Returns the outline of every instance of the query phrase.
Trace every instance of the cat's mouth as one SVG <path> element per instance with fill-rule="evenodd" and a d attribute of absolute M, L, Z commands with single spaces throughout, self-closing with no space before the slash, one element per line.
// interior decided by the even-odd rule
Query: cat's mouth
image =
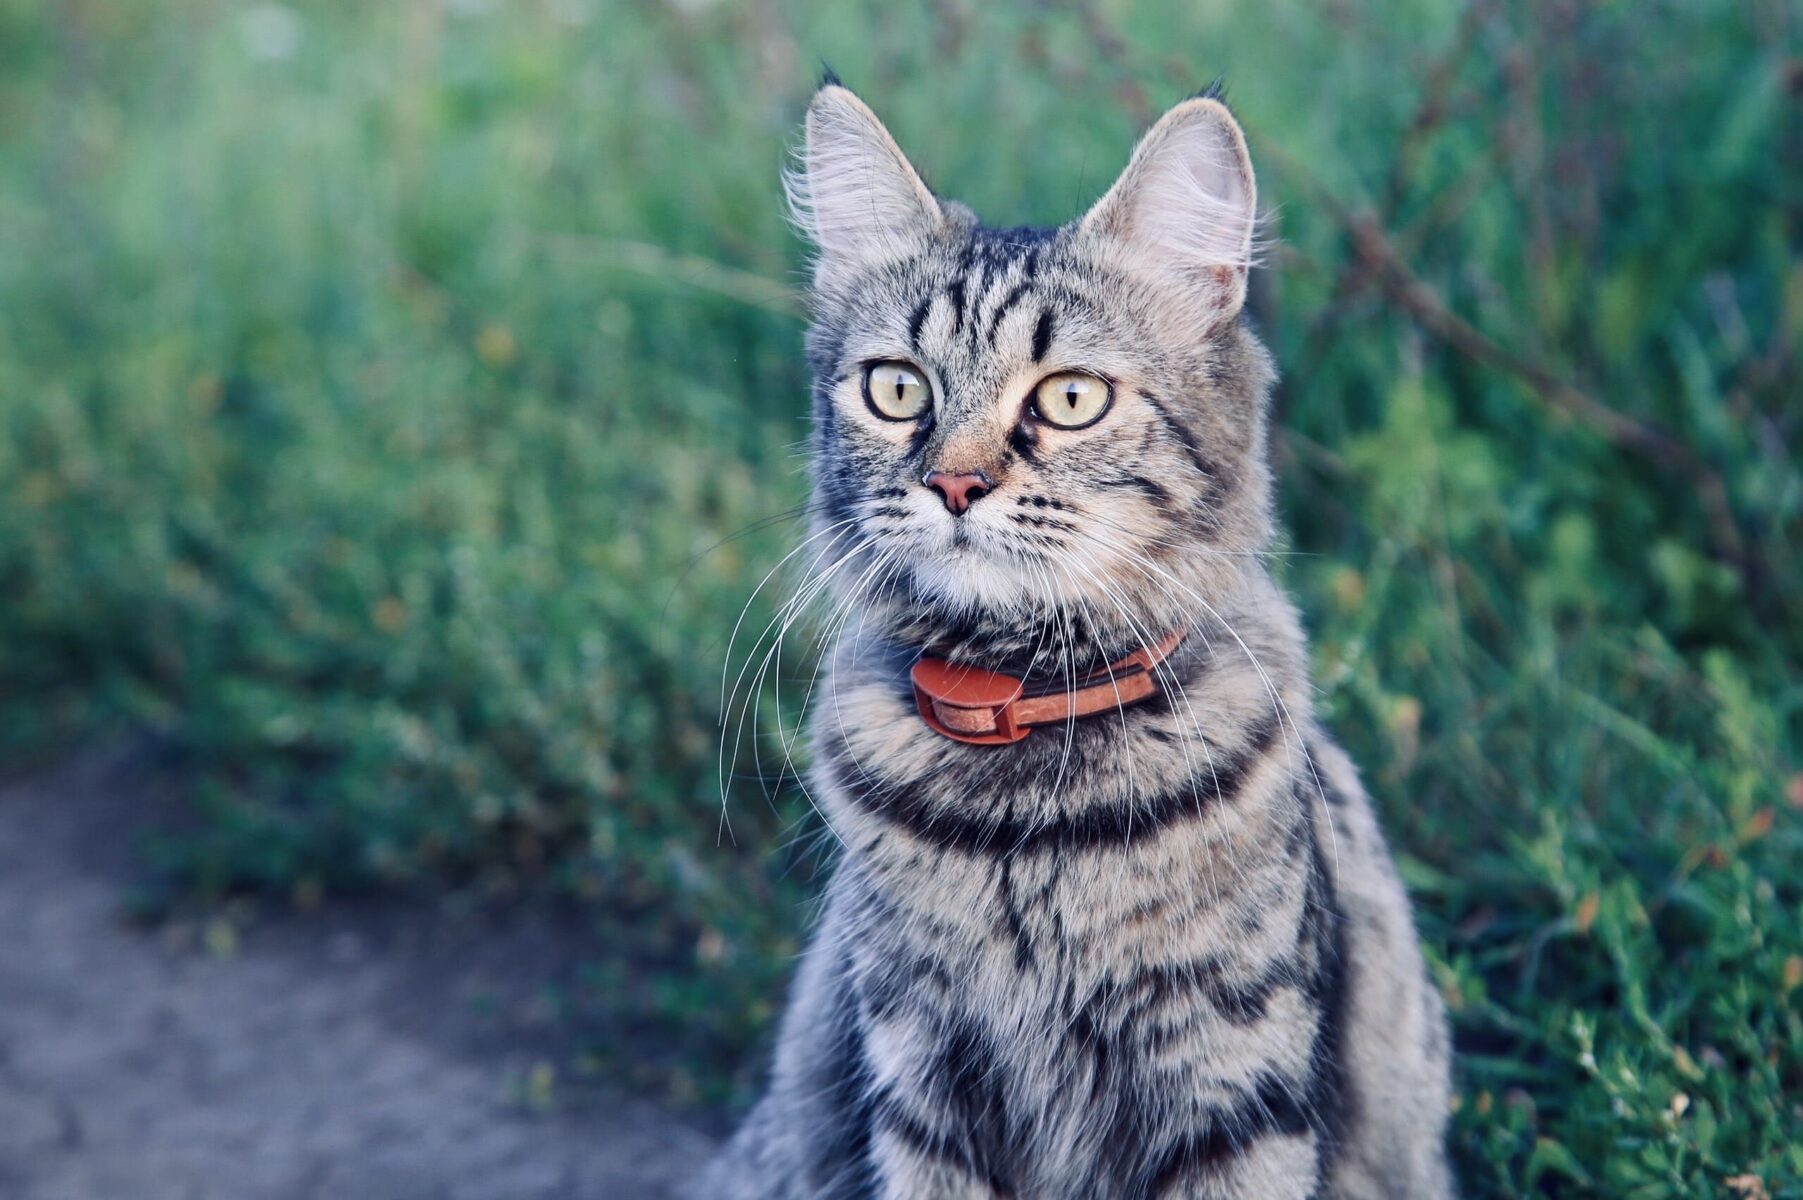
<path fill-rule="evenodd" d="M 924 559 L 950 560 L 968 564 L 976 560 L 1005 561 L 1018 564 L 1030 562 L 1034 557 L 1030 547 L 1020 544 L 1007 528 L 977 519 L 973 514 L 952 518 L 942 530 L 921 530 L 917 539 L 917 554 Z"/>

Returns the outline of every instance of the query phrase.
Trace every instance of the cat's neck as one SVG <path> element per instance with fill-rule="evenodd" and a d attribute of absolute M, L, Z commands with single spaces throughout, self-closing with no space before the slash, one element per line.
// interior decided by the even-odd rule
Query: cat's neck
<path fill-rule="evenodd" d="M 902 588 L 869 598 L 865 615 L 856 623 L 860 633 L 886 646 L 898 662 L 931 657 L 1005 673 L 1048 687 L 1080 677 L 1159 642 L 1178 630 L 1210 640 L 1249 636 L 1266 645 L 1294 641 L 1287 607 L 1262 569 L 1247 572 L 1235 588 L 1209 596 L 1193 591 L 1181 605 L 1155 610 L 1118 609 L 1103 620 L 1092 605 L 1053 606 L 1039 612 L 951 609 Z"/>

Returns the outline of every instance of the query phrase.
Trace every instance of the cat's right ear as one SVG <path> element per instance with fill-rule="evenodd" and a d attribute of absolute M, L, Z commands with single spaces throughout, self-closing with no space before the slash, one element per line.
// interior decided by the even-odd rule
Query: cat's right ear
<path fill-rule="evenodd" d="M 945 220 L 940 205 L 875 114 L 857 96 L 829 76 L 815 94 L 807 110 L 804 142 L 797 165 L 785 179 L 795 221 L 817 249 L 815 285 L 829 287 L 861 270 L 919 252 Z"/>

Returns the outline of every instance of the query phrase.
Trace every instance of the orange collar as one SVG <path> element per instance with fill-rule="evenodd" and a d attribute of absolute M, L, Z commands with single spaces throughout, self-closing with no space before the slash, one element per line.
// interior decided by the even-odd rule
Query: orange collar
<path fill-rule="evenodd" d="M 973 744 L 1007 744 L 1025 739 L 1034 726 L 1058 723 L 1122 708 L 1146 700 L 1158 691 L 1153 672 L 1180 645 L 1188 630 L 1180 627 L 1158 642 L 1089 673 L 1072 689 L 1026 696 L 1024 679 L 938 658 L 922 658 L 912 667 L 911 676 L 919 714 L 929 727 L 950 739 Z"/>

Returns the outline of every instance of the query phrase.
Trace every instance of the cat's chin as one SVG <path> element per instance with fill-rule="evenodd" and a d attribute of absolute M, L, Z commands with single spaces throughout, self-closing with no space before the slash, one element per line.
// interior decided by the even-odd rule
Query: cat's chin
<path fill-rule="evenodd" d="M 921 548 L 912 556 L 911 573 L 917 592 L 960 613 L 985 612 L 995 615 L 1017 613 L 1030 617 L 1058 605 L 1092 605 L 1105 612 L 1130 587 L 1114 577 L 1112 556 L 1105 552 L 1081 565 L 1022 554 L 986 531 L 971 530 L 977 536 L 949 537 L 928 548 Z"/>
<path fill-rule="evenodd" d="M 948 547 L 917 559 L 911 568 L 916 590 L 960 612 L 1035 609 L 1057 600 L 1046 593 L 1046 573 L 1031 571 L 1024 563 L 969 544 Z"/>

